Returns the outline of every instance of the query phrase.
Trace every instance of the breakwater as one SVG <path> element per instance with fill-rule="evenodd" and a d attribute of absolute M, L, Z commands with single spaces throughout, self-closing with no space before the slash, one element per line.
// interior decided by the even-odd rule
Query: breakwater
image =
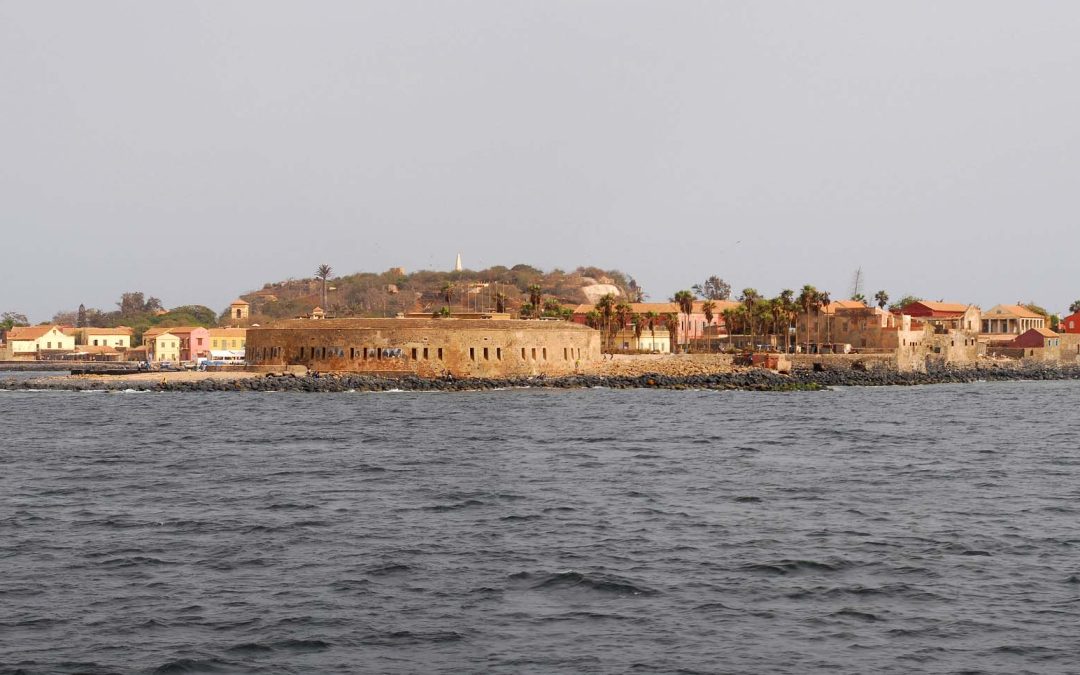
<path fill-rule="evenodd" d="M 206 379 L 183 381 L 132 381 L 121 378 L 43 378 L 31 380 L 0 381 L 0 389 L 15 390 L 39 389 L 80 391 L 97 390 L 121 391 L 125 390 L 214 392 L 219 391 L 285 392 L 406 391 L 471 391 L 522 388 L 582 389 L 586 388 L 635 389 L 639 388 L 774 391 L 813 390 L 837 386 L 904 386 L 995 381 L 1048 380 L 1080 380 L 1080 365 L 1032 364 L 995 364 L 966 367 L 942 367 L 920 372 L 905 372 L 884 368 L 867 369 L 845 368 L 817 370 L 799 369 L 788 375 L 762 369 L 745 369 L 719 373 L 678 376 L 651 373 L 633 376 L 583 374 L 559 377 L 518 377 L 506 378 L 434 379 L 409 376 L 394 378 L 352 374 L 330 375 L 270 375 L 226 380 Z"/>

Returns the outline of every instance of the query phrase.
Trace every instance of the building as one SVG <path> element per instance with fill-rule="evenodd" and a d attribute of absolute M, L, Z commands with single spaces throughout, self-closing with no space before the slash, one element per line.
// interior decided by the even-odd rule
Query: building
<path fill-rule="evenodd" d="M 969 304 L 926 301 L 915 301 L 900 309 L 900 313 L 913 317 L 923 323 L 929 324 L 942 331 L 949 330 L 959 330 L 977 333 L 980 329 L 982 314 L 978 306 Z"/>
<path fill-rule="evenodd" d="M 168 328 L 153 327 L 147 330 L 143 335 L 143 345 L 146 349 L 146 361 L 151 362 L 179 362 L 181 358 L 181 338 L 170 332 Z"/>
<path fill-rule="evenodd" d="M 229 328 L 214 328 L 208 329 L 209 347 L 212 357 L 214 352 L 228 352 L 236 354 L 243 358 L 246 345 L 246 339 L 247 329 L 231 327 Z"/>
<path fill-rule="evenodd" d="M 1059 329 L 1068 334 L 1080 334 L 1080 310 L 1062 319 L 1059 324 Z"/>
<path fill-rule="evenodd" d="M 425 377 L 495 377 L 572 374 L 583 364 L 600 359 L 600 335 L 598 331 L 566 321 L 405 318 L 383 319 L 295 319 L 249 329 L 247 335 L 247 363 L 267 367 L 305 366 L 312 370 L 368 373 L 388 375 L 416 374 Z"/>
<path fill-rule="evenodd" d="M 121 326 L 114 328 L 88 328 L 78 329 L 81 338 L 80 344 L 88 346 L 108 346 L 117 349 L 126 349 L 131 347 L 133 332 L 131 328 Z"/>
<path fill-rule="evenodd" d="M 238 323 L 246 322 L 250 316 L 250 304 L 242 299 L 237 299 L 230 304 L 229 309 L 229 313 L 230 321 Z"/>
<path fill-rule="evenodd" d="M 665 327 L 659 326 L 651 329 L 645 328 L 639 336 L 634 328 L 623 328 L 613 336 L 612 342 L 616 350 L 630 351 L 667 353 L 671 352 L 671 334 Z"/>
<path fill-rule="evenodd" d="M 1038 349 L 1055 348 L 1061 346 L 1061 336 L 1057 333 L 1045 328 L 1031 328 L 1026 331 L 1008 343 L 1008 347 L 1024 349 Z"/>
<path fill-rule="evenodd" d="M 10 358 L 19 359 L 44 359 L 56 357 L 74 350 L 76 341 L 74 336 L 66 333 L 60 326 L 52 325 L 38 325 L 40 326 L 18 327 L 10 329 L 7 333 L 7 350 Z"/>
<path fill-rule="evenodd" d="M 1020 305 L 995 305 L 982 316 L 981 332 L 988 336 L 1019 335 L 1031 329 L 1046 329 L 1046 317 Z"/>
<path fill-rule="evenodd" d="M 153 337 L 166 332 L 175 337 L 179 340 L 178 351 L 178 361 L 193 362 L 200 358 L 205 358 L 209 356 L 210 344 L 208 329 L 196 326 L 176 326 L 174 327 L 154 327 L 144 332 L 144 343 L 147 336 Z M 156 359 L 160 360 L 173 360 L 171 359 Z"/>

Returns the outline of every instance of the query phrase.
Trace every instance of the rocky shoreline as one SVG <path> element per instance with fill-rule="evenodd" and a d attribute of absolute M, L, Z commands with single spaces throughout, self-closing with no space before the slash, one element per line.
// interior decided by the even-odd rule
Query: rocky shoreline
<path fill-rule="evenodd" d="M 1080 380 L 1080 365 L 1028 364 L 1007 365 L 996 363 L 963 368 L 943 367 L 922 372 L 904 372 L 883 368 L 868 369 L 844 368 L 817 370 L 800 369 L 788 376 L 767 370 L 751 368 L 727 372 L 681 376 L 646 374 L 633 376 L 599 375 L 489 379 L 426 379 L 413 376 L 390 378 L 351 374 L 315 376 L 269 375 L 226 380 L 204 379 L 187 381 L 135 382 L 105 377 L 20 380 L 0 380 L 0 389 L 12 390 L 113 391 L 182 391 L 205 392 L 232 391 L 276 392 L 419 391 L 478 391 L 529 387 L 559 389 L 602 388 L 621 389 L 646 388 L 680 390 L 814 391 L 836 386 L 904 386 L 985 381 L 1052 380 Z"/>

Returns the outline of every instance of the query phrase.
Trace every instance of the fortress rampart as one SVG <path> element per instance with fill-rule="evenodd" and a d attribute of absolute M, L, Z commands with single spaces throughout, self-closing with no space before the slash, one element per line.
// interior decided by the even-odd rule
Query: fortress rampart
<path fill-rule="evenodd" d="M 441 319 L 298 319 L 247 329 L 247 362 L 257 366 L 279 366 L 302 365 L 314 371 L 384 374 L 416 374 L 423 377 L 493 377 L 572 374 L 586 364 L 600 359 L 601 344 L 599 331 L 568 322 L 556 321 Z"/>

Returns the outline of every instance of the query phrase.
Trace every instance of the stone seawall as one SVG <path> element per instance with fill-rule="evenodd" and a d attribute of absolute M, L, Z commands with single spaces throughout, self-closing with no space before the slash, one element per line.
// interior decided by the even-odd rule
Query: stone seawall
<path fill-rule="evenodd" d="M 789 376 L 762 369 L 749 368 L 723 373 L 677 376 L 654 373 L 633 376 L 575 375 L 559 377 L 432 379 L 410 376 L 391 378 L 355 374 L 334 376 L 290 376 L 272 375 L 230 379 L 208 379 L 167 382 L 135 381 L 105 378 L 44 378 L 29 381 L 0 381 L 0 389 L 15 390 L 37 389 L 83 391 L 88 390 L 109 390 L 220 392 L 226 391 L 321 392 L 371 391 L 473 391 L 527 387 L 568 389 L 602 387 L 620 389 L 642 388 L 776 391 L 813 390 L 837 386 L 904 386 L 985 381 L 1044 380 L 1080 380 L 1080 365 L 1025 364 L 1013 365 L 994 364 L 965 368 L 948 368 L 903 372 L 887 369 L 836 369 L 820 371 L 801 368 Z"/>

